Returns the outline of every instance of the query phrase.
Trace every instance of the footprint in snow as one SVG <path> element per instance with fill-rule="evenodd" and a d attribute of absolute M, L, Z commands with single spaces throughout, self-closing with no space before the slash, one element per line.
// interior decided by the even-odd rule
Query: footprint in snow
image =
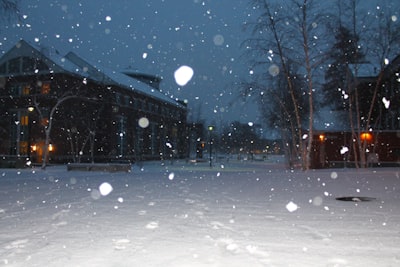
<path fill-rule="evenodd" d="M 194 204 L 195 202 L 195 200 L 189 199 L 188 198 L 183 201 L 187 204 Z"/>
<path fill-rule="evenodd" d="M 53 214 L 51 218 L 53 221 L 56 220 L 60 220 L 64 217 L 65 217 L 66 214 L 70 212 L 70 210 L 66 209 L 62 209 L 64 210 L 61 210 Z"/>
<path fill-rule="evenodd" d="M 65 226 L 69 223 L 66 221 L 59 221 L 61 222 L 53 223 L 52 226 L 56 228 L 64 226 Z"/>
<path fill-rule="evenodd" d="M 341 267 L 348 266 L 348 264 L 347 260 L 339 258 L 333 258 L 329 260 L 328 263 L 327 267 Z"/>
<path fill-rule="evenodd" d="M 145 228 L 151 230 L 157 229 L 159 226 L 158 222 L 152 221 L 153 222 L 149 222 L 146 226 Z"/>
<path fill-rule="evenodd" d="M 18 239 L 20 240 L 16 240 L 10 243 L 9 245 L 5 246 L 5 249 L 9 250 L 12 249 L 18 249 L 23 248 L 25 247 L 29 240 L 27 239 Z"/>
<path fill-rule="evenodd" d="M 217 240 L 216 245 L 220 246 L 221 247 L 227 251 L 231 253 L 235 254 L 239 253 L 240 250 L 239 245 L 234 242 L 234 240 L 227 238 L 221 238 Z"/>
<path fill-rule="evenodd" d="M 113 239 L 113 245 L 115 250 L 122 250 L 126 249 L 129 244 L 130 244 L 130 240 L 128 239 Z"/>
<path fill-rule="evenodd" d="M 299 225 L 298 227 L 303 230 L 306 231 L 304 232 L 313 238 L 313 239 L 325 241 L 329 241 L 331 240 L 329 234 L 326 234 L 321 232 L 316 229 L 309 226 L 303 225 Z"/>
<path fill-rule="evenodd" d="M 252 255 L 260 257 L 267 257 L 270 255 L 266 252 L 261 250 L 256 246 L 252 245 L 247 245 L 246 248 L 247 252 Z"/>
<path fill-rule="evenodd" d="M 218 221 L 212 221 L 211 220 L 210 225 L 213 228 L 211 229 L 218 230 L 223 229 L 232 231 L 234 230 L 230 227 L 229 227 Z"/>
<path fill-rule="evenodd" d="M 141 210 L 137 212 L 138 215 L 143 216 L 147 214 L 147 211 L 145 210 Z"/>

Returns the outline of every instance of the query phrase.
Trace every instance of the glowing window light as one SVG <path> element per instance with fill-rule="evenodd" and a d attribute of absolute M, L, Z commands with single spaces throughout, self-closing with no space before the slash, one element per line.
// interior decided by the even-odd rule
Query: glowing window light
<path fill-rule="evenodd" d="M 371 133 L 367 132 L 363 133 L 361 133 L 360 138 L 361 141 L 371 142 L 373 138 L 373 135 Z"/>

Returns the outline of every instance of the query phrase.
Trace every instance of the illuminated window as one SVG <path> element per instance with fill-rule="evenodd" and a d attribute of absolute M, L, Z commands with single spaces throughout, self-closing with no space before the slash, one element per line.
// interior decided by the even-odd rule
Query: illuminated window
<path fill-rule="evenodd" d="M 362 133 L 360 136 L 360 140 L 362 141 L 371 142 L 373 138 L 373 135 L 371 133 L 367 132 L 366 133 Z"/>
<path fill-rule="evenodd" d="M 20 141 L 19 146 L 20 144 L 20 154 L 23 155 L 27 155 L 28 153 L 28 142 L 26 141 Z"/>
<path fill-rule="evenodd" d="M 23 126 L 27 126 L 29 123 L 29 117 L 26 115 L 22 116 L 21 116 L 20 120 L 20 124 Z"/>
<path fill-rule="evenodd" d="M 49 122 L 48 118 L 43 118 L 41 121 L 41 125 L 44 126 L 48 126 Z"/>
<path fill-rule="evenodd" d="M 41 89 L 41 93 L 44 94 L 49 94 L 51 88 L 50 87 L 50 83 L 43 83 Z"/>
<path fill-rule="evenodd" d="M 30 93 L 30 86 L 28 85 L 24 85 L 26 86 L 23 86 L 22 90 L 21 94 L 22 92 L 22 95 L 29 95 Z"/>
<path fill-rule="evenodd" d="M 32 152 L 36 152 L 37 150 L 37 144 L 36 146 L 35 144 L 31 146 L 31 150 Z"/>

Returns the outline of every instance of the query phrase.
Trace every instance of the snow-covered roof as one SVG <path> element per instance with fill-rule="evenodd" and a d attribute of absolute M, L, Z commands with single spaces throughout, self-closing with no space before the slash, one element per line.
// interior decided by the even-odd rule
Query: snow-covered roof
<path fill-rule="evenodd" d="M 0 59 L 0 65 L 5 62 L 14 58 L 23 57 L 27 57 L 39 59 L 45 63 L 49 67 L 49 71 L 56 73 L 69 73 L 73 75 L 77 75 L 83 78 L 87 78 L 105 85 L 115 85 L 162 101 L 180 107 L 186 107 L 179 102 L 169 97 L 150 85 L 126 74 L 109 69 L 105 67 L 96 65 L 72 52 L 70 52 L 64 56 L 60 55 L 56 49 L 48 47 L 43 47 L 31 44 L 23 40 L 21 40 Z"/>
<path fill-rule="evenodd" d="M 148 96 L 154 98 L 158 99 L 171 104 L 183 107 L 183 105 L 147 84 L 123 73 L 101 66 L 93 64 L 72 52 L 71 52 L 66 55 L 66 58 L 82 68 L 89 74 L 89 78 L 108 85 L 114 85 L 122 87 Z"/>
<path fill-rule="evenodd" d="M 63 56 L 58 53 L 58 51 L 53 48 L 47 47 L 41 47 L 27 42 L 21 39 L 17 44 L 4 55 L 0 60 L 0 64 L 15 58 L 21 57 L 25 57 L 34 58 L 42 61 L 49 67 L 49 71 L 56 73 L 60 73 L 67 72 L 81 76 L 87 77 L 87 74 L 81 70 L 78 66 L 74 64 Z M 35 71 L 33 69 L 32 73 Z M 28 72 L 24 74 L 29 74 Z"/>

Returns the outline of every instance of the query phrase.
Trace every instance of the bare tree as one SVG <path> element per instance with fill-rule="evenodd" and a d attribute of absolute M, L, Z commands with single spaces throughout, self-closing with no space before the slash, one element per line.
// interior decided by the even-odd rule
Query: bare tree
<path fill-rule="evenodd" d="M 68 100 L 75 98 L 79 97 L 78 96 L 73 94 L 71 91 L 65 93 L 57 99 L 55 104 L 51 107 L 48 117 L 43 112 L 40 106 L 40 102 L 38 100 L 36 96 L 34 96 L 33 101 L 33 103 L 37 112 L 39 116 L 39 121 L 44 123 L 41 124 L 44 126 L 45 140 L 43 151 L 44 150 L 42 161 L 42 166 L 40 168 L 45 169 L 47 165 L 49 153 L 50 137 L 51 132 L 53 124 L 53 121 L 55 113 L 61 104 L 62 104 Z"/>
<path fill-rule="evenodd" d="M 70 100 L 74 99 L 97 100 L 91 98 L 87 96 L 87 80 L 85 79 L 80 82 L 70 84 L 68 89 L 61 93 L 56 88 L 60 89 L 61 87 L 59 85 L 55 85 L 55 89 L 52 94 L 36 94 L 32 96 L 32 101 L 34 108 L 37 113 L 43 129 L 45 137 L 42 159 L 42 164 L 41 168 L 44 169 L 46 168 L 49 156 L 49 148 L 52 128 L 54 123 L 55 116 L 59 111 L 61 106 L 66 102 Z"/>
<path fill-rule="evenodd" d="M 66 122 L 67 126 L 66 127 L 67 139 L 70 144 L 70 150 L 73 157 L 73 161 L 76 163 L 80 163 L 82 157 L 87 145 L 89 146 L 90 158 L 93 164 L 94 160 L 94 146 L 96 134 L 96 130 L 99 122 L 101 113 L 104 108 L 104 104 L 99 106 L 96 108 L 90 107 L 89 110 L 83 109 L 82 106 L 77 108 L 70 116 L 71 119 Z M 85 99 L 86 101 L 93 99 Z"/>
<path fill-rule="evenodd" d="M 281 71 L 286 79 L 287 88 L 292 104 L 294 116 L 294 129 L 296 133 L 295 143 L 296 141 L 296 156 L 300 162 L 303 169 L 308 169 L 310 166 L 310 156 L 312 143 L 315 97 L 315 80 L 318 75 L 318 66 L 322 64 L 322 60 L 324 55 L 321 51 L 324 47 L 318 43 L 324 38 L 322 38 L 324 19 L 320 12 L 316 12 L 311 0 L 293 0 L 289 2 L 274 4 L 266 0 L 254 0 L 253 5 L 257 7 L 261 12 L 255 23 L 247 23 L 253 29 L 252 33 L 253 37 L 244 42 L 247 51 L 258 57 L 253 63 L 254 67 L 262 66 L 264 70 L 267 69 L 272 76 L 277 76 Z M 295 65 L 297 70 L 302 74 L 306 81 L 302 88 L 302 96 L 307 96 L 306 108 L 309 113 L 305 116 L 303 112 L 305 107 L 301 105 L 295 82 L 293 78 L 297 76 L 293 74 L 291 65 Z M 269 68 L 264 68 L 267 64 Z"/>
<path fill-rule="evenodd" d="M 379 123 L 379 115 L 376 111 L 379 104 L 378 97 L 382 89 L 385 70 L 390 61 L 396 55 L 394 54 L 400 47 L 400 27 L 396 27 L 395 21 L 387 10 L 382 9 L 379 13 L 370 15 L 370 18 L 360 20 L 369 22 L 368 27 L 365 25 L 359 25 L 359 15 L 358 11 L 357 0 L 352 0 L 345 15 L 349 19 L 342 22 L 350 24 L 353 36 L 359 36 L 360 40 L 357 38 L 353 40 L 357 49 L 363 47 L 367 50 L 365 54 L 369 56 L 368 60 L 374 63 L 378 72 L 375 81 L 369 82 L 370 92 L 360 92 L 361 89 L 365 90 L 367 88 L 361 88 L 362 83 L 358 78 L 362 62 L 355 62 L 353 69 L 352 81 L 350 78 L 347 84 L 349 114 L 349 118 L 353 140 L 353 147 L 356 167 L 368 167 L 368 142 L 363 138 L 363 134 L 377 128 Z M 361 52 L 357 50 L 353 52 L 356 57 Z"/>

